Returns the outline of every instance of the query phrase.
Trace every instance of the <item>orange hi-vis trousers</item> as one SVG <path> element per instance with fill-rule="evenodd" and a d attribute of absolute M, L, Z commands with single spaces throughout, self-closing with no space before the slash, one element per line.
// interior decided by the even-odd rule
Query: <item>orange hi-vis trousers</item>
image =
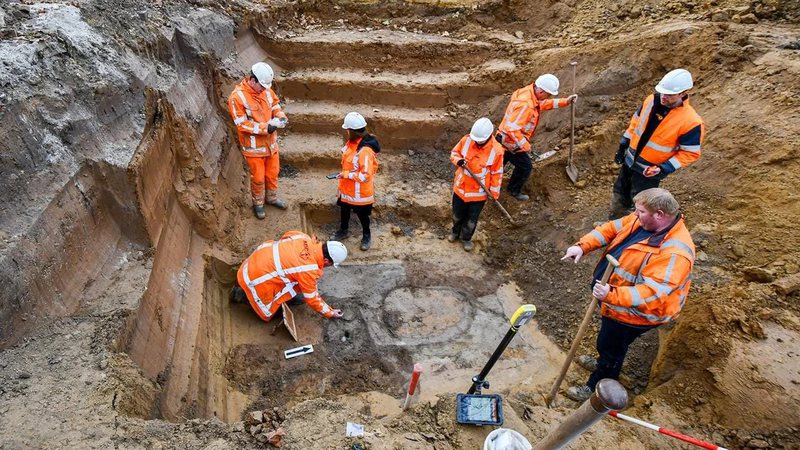
<path fill-rule="evenodd" d="M 252 199 L 254 205 L 264 205 L 265 201 L 265 196 L 268 202 L 274 202 L 277 197 L 279 167 L 279 154 L 276 152 L 269 156 L 258 156 L 260 157 L 244 156 L 248 165 L 250 174 L 250 183 Z"/>

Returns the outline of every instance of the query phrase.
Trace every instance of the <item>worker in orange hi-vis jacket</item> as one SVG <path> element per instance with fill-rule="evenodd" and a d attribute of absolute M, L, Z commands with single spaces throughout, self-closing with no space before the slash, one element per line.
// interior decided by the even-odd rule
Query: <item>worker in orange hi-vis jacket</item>
<path fill-rule="evenodd" d="M 375 200 L 374 191 L 374 178 L 378 168 L 377 154 L 382 149 L 376 137 L 366 131 L 367 123 L 363 116 L 357 112 L 350 112 L 345 116 L 342 127 L 347 132 L 347 140 L 341 150 L 342 156 L 342 170 L 337 176 L 338 182 L 338 196 L 337 203 L 340 207 L 340 226 L 332 239 L 340 241 L 346 239 L 349 235 L 349 224 L 351 211 L 355 212 L 362 226 L 361 251 L 367 251 L 371 245 L 370 217 Z"/>
<path fill-rule="evenodd" d="M 448 238 L 448 242 L 454 242 L 459 238 L 463 240 L 463 247 L 465 251 L 471 251 L 473 247 L 472 237 L 475 231 L 480 213 L 490 194 L 496 200 L 500 194 L 503 172 L 502 147 L 497 140 L 493 138 L 494 126 L 488 118 L 480 118 L 474 123 L 470 133 L 464 136 L 453 148 L 450 155 L 451 162 L 457 167 L 454 178 L 452 203 L 453 213 L 453 228 Z M 484 191 L 483 187 L 466 171 L 467 169 L 480 180 L 489 192 Z"/>
<path fill-rule="evenodd" d="M 705 132 L 705 126 L 702 119 L 689 103 L 688 91 L 693 87 L 693 77 L 686 69 L 675 69 L 666 74 L 655 88 L 656 93 L 649 95 L 631 118 L 629 125 L 621 138 L 615 161 L 621 165 L 619 175 L 613 187 L 609 221 L 628 214 L 633 207 L 632 199 L 643 190 L 659 186 L 661 180 L 670 174 L 693 163 L 701 157 L 701 146 Z"/>
<path fill-rule="evenodd" d="M 249 302 L 256 314 L 264 321 L 270 321 L 283 304 L 292 300 L 303 301 L 326 318 L 342 318 L 342 311 L 331 307 L 320 295 L 317 286 L 318 279 L 323 275 L 325 267 L 333 266 L 338 267 L 347 257 L 347 249 L 342 243 L 335 241 L 320 242 L 315 238 L 299 231 L 288 231 L 279 240 L 263 242 L 242 264 L 237 273 L 238 284 L 231 293 L 232 301 L 239 303 Z"/>
<path fill-rule="evenodd" d="M 280 209 L 287 209 L 287 204 L 278 198 L 279 150 L 277 139 L 277 129 L 285 127 L 288 119 L 281 107 L 278 97 L 271 87 L 274 74 L 272 68 L 264 62 L 252 65 L 251 73 L 238 84 L 229 97 L 228 102 L 229 111 L 236 127 L 241 151 L 249 167 L 251 192 L 254 212 L 259 219 L 264 219 L 266 214 L 264 208 L 265 202 Z"/>
<path fill-rule="evenodd" d="M 532 163 L 529 153 L 531 149 L 530 141 L 534 134 L 538 125 L 542 111 L 554 109 L 565 108 L 576 101 L 577 95 L 573 94 L 566 98 L 550 98 L 558 94 L 559 82 L 558 78 L 551 74 L 545 74 L 538 77 L 534 83 L 517 90 L 512 95 L 503 119 L 498 128 L 497 138 L 505 149 L 504 163 L 509 162 L 515 167 L 507 186 L 508 194 L 520 201 L 526 201 L 530 197 L 521 191 L 532 171 Z"/>
<path fill-rule="evenodd" d="M 617 259 L 620 265 L 614 269 L 606 285 L 593 281 L 593 295 L 601 304 L 601 325 L 596 345 L 599 356 L 596 363 L 586 354 L 577 359 L 584 367 L 595 366 L 586 385 L 569 387 L 566 396 L 581 402 L 589 398 L 598 382 L 604 378 L 618 379 L 629 345 L 643 333 L 676 319 L 680 313 L 689 292 L 695 255 L 695 246 L 679 209 L 679 205 L 670 192 L 660 188 L 651 188 L 641 192 L 634 198 L 635 212 L 599 226 L 581 238 L 578 243 L 568 248 L 563 259 L 573 259 L 577 263 L 583 255 L 597 249 L 604 248 L 603 255 L 595 269 L 594 280 L 600 279 L 608 264 L 605 255 L 609 254 Z"/>

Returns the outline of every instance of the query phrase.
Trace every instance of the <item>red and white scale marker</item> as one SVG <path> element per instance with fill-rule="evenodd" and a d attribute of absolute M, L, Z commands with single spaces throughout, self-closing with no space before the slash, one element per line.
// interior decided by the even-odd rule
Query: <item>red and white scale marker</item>
<path fill-rule="evenodd" d="M 627 421 L 675 438 L 702 448 L 713 450 L 729 450 L 727 449 L 707 442 L 670 430 L 658 426 L 614 411 L 610 411 L 608 414 L 620 420 Z"/>
<path fill-rule="evenodd" d="M 414 394 L 419 381 L 420 376 L 422 371 L 422 365 L 419 363 L 415 363 L 414 366 L 406 397 L 401 408 L 405 410 L 409 407 L 411 399 Z"/>

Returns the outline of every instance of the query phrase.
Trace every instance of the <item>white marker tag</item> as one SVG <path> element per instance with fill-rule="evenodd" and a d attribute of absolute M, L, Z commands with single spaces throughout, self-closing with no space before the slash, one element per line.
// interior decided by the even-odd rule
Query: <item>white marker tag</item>
<path fill-rule="evenodd" d="M 313 344 L 309 344 L 304 346 L 294 348 L 284 351 L 285 359 L 290 359 L 299 356 L 311 353 L 313 352 Z"/>

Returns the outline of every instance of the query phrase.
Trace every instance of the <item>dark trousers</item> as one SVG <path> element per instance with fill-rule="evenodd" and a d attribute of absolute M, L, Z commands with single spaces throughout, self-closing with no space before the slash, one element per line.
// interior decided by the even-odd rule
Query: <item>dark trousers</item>
<path fill-rule="evenodd" d="M 604 378 L 618 379 L 629 347 L 639 336 L 658 326 L 634 326 L 625 324 L 606 317 L 602 317 L 600 331 L 598 335 L 596 346 L 599 355 L 596 370 L 590 375 L 587 385 L 593 392 L 597 383 Z"/>
<path fill-rule="evenodd" d="M 452 201 L 453 215 L 453 224 L 452 233 L 459 237 L 465 241 L 470 241 L 476 229 L 478 219 L 486 201 L 466 202 L 462 200 L 459 196 L 454 193 Z"/>
<path fill-rule="evenodd" d="M 512 174 L 507 186 L 507 190 L 511 195 L 520 193 L 523 187 L 529 178 L 532 171 L 532 162 L 528 152 L 516 152 L 506 151 L 504 154 L 504 164 L 509 163 L 510 162 L 514 167 Z"/>
<path fill-rule="evenodd" d="M 340 225 L 340 230 L 345 231 L 349 229 L 349 224 L 351 215 L 351 211 L 354 211 L 358 218 L 361 224 L 363 236 L 370 236 L 370 217 L 373 204 L 365 205 L 353 205 L 343 202 L 339 199 L 337 203 L 340 207 L 341 218 Z"/>
<path fill-rule="evenodd" d="M 613 186 L 611 205 L 611 209 L 609 213 L 609 220 L 613 220 L 627 215 L 633 207 L 633 198 L 640 192 L 647 189 L 658 187 L 663 176 L 646 177 L 623 164 L 620 169 L 619 174 Z"/>

